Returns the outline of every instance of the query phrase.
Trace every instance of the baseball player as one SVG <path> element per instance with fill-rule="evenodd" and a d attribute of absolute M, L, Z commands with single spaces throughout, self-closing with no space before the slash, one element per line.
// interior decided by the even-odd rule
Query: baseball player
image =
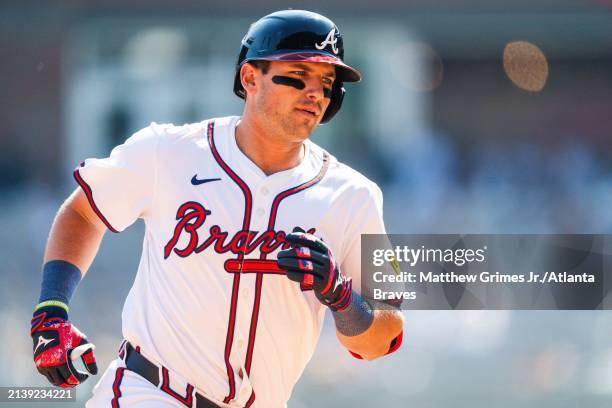
<path fill-rule="evenodd" d="M 328 122 L 340 109 L 345 91 L 342 84 L 361 80 L 360 73 L 343 62 L 343 40 L 336 25 L 326 17 L 307 11 L 290 10 L 273 13 L 253 23 L 243 40 L 236 67 L 234 92 L 246 101 L 242 116 L 217 118 L 182 126 L 152 123 L 115 148 L 106 159 L 88 159 L 73 172 L 79 187 L 60 208 L 51 230 L 45 253 L 40 298 L 32 320 L 31 331 L 36 368 L 58 387 L 74 387 L 98 372 L 91 342 L 68 320 L 69 302 L 83 274 L 88 270 L 106 230 L 119 233 L 141 217 L 146 227 L 139 269 L 122 312 L 123 340 L 118 355 L 98 382 L 86 407 L 285 407 L 293 388 L 314 351 L 327 309 L 331 309 L 340 343 L 355 357 L 371 360 L 395 351 L 402 342 L 402 314 L 394 307 L 381 308 L 360 295 L 360 234 L 384 232 L 381 191 L 376 185 L 307 139 L 320 123 Z M 76 369 L 76 360 L 82 360 L 87 371 Z"/>

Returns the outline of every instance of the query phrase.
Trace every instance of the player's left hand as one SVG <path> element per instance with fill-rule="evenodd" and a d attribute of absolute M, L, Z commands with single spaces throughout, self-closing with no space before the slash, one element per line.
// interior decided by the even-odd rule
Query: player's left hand
<path fill-rule="evenodd" d="M 287 235 L 284 240 L 293 246 L 289 249 L 280 251 L 278 255 L 278 266 L 285 270 L 288 278 L 301 284 L 302 289 L 312 289 L 319 301 L 334 311 L 339 311 L 344 309 L 350 304 L 352 296 L 352 280 L 343 275 L 335 261 L 332 253 L 328 246 L 320 239 L 313 235 L 303 232 L 294 232 Z"/>

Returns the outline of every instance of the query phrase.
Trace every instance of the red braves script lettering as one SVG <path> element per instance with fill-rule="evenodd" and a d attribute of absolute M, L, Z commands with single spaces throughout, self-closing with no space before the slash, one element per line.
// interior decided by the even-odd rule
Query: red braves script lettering
<path fill-rule="evenodd" d="M 176 215 L 177 223 L 172 237 L 164 247 L 164 259 L 168 258 L 172 252 L 181 257 L 186 257 L 194 253 L 199 253 L 212 246 L 215 252 L 220 253 L 230 252 L 237 255 L 242 254 L 247 255 L 259 248 L 261 254 L 269 254 L 282 246 L 284 250 L 290 246 L 285 241 L 286 232 L 270 230 L 262 232 L 241 230 L 228 240 L 229 233 L 222 230 L 220 226 L 216 225 L 211 226 L 207 237 L 201 242 L 198 230 L 204 223 L 207 216 L 212 213 L 199 203 L 190 201 L 180 205 Z M 182 234 L 190 239 L 183 249 L 175 248 Z M 313 234 L 316 230 L 312 228 L 306 232 Z"/>

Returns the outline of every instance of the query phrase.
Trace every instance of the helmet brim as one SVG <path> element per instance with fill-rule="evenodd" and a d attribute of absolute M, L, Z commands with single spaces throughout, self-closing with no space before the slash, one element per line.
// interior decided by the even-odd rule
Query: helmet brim
<path fill-rule="evenodd" d="M 334 65 L 337 69 L 337 80 L 344 82 L 359 82 L 363 78 L 359 71 L 346 64 L 340 58 L 327 54 L 322 54 L 310 52 L 291 52 L 266 56 L 261 58 L 254 58 L 250 60 L 282 61 L 285 62 L 303 62 L 326 63 Z"/>

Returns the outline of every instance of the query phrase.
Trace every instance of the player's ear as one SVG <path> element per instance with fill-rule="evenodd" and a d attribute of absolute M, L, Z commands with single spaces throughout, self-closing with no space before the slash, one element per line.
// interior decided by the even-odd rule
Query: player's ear
<path fill-rule="evenodd" d="M 251 92 L 251 94 L 255 92 L 257 87 L 256 82 L 256 77 L 258 73 L 256 68 L 248 63 L 242 65 L 240 72 L 240 77 L 241 83 L 247 94 Z"/>

